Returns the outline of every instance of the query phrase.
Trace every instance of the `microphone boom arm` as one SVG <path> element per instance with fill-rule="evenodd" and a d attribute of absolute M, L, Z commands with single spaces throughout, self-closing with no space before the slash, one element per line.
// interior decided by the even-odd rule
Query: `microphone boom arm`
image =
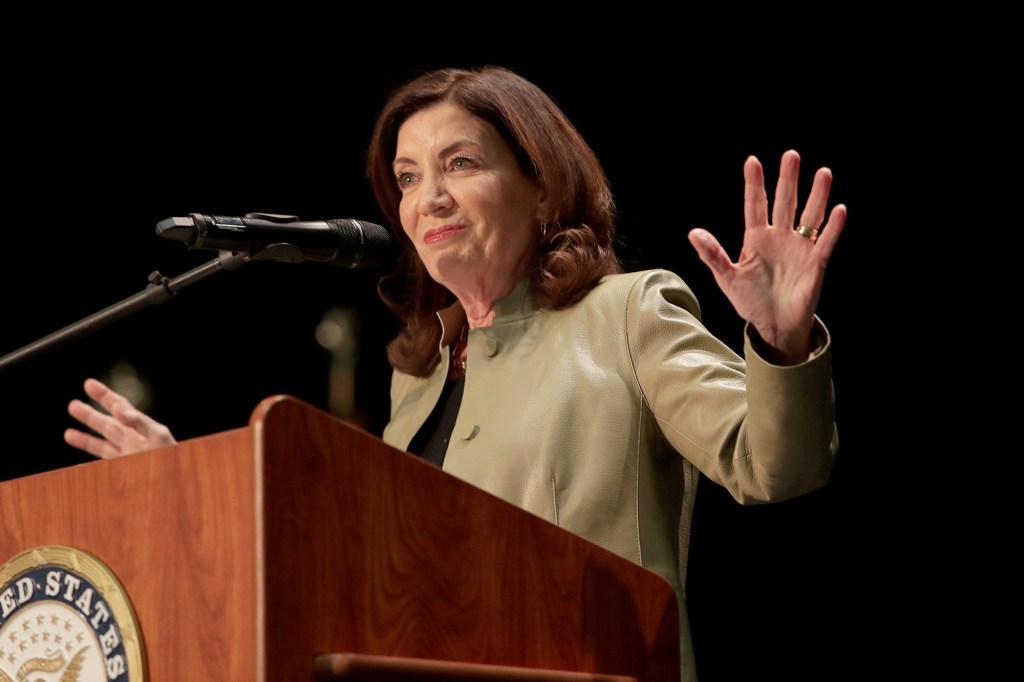
<path fill-rule="evenodd" d="M 0 358 L 0 371 L 20 361 L 80 338 L 144 308 L 170 300 L 181 289 L 218 272 L 235 270 L 252 260 L 251 254 L 222 251 L 217 258 L 172 279 L 166 277 L 155 271 L 149 275 L 149 283 L 144 290 L 45 337 L 29 344 Z"/>

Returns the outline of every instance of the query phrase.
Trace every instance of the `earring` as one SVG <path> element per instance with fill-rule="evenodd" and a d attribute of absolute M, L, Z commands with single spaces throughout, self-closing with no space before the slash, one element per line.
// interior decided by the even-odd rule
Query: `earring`
<path fill-rule="evenodd" d="M 547 222 L 541 218 L 540 223 L 540 227 L 542 238 L 546 236 L 547 228 Z"/>

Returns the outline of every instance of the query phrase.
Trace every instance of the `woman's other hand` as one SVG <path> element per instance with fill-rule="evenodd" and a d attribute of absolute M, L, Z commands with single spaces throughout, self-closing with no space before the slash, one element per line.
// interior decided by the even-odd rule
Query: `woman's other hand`
<path fill-rule="evenodd" d="M 110 459 L 177 443 L 168 428 L 135 408 L 130 401 L 96 379 L 90 378 L 83 383 L 86 394 L 105 409 L 106 413 L 81 400 L 75 399 L 68 404 L 68 411 L 71 416 L 99 436 L 72 428 L 65 430 L 64 439 L 67 444 L 103 459 Z"/>

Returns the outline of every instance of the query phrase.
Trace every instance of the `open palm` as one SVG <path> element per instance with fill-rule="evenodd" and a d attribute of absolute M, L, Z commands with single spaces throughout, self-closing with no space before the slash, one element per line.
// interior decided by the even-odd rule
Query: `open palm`
<path fill-rule="evenodd" d="M 821 167 L 815 174 L 810 194 L 799 221 L 795 223 L 800 157 L 795 150 L 783 153 L 770 220 L 763 166 L 754 156 L 748 157 L 744 165 L 745 192 L 744 201 L 745 230 L 741 251 L 735 263 L 712 234 L 701 228 L 692 229 L 688 236 L 702 261 L 709 266 L 719 286 L 741 317 L 755 328 L 763 341 L 775 352 L 777 361 L 792 364 L 805 360 L 811 349 L 811 331 L 829 257 L 845 225 L 847 208 L 841 204 L 834 206 L 825 224 L 827 204 L 832 182 L 831 169 Z M 812 236 L 802 236 L 794 227 L 808 227 Z"/>

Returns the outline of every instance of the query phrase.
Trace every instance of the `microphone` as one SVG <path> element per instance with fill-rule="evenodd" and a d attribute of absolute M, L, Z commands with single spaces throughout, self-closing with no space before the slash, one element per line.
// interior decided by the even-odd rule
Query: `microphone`
<path fill-rule="evenodd" d="M 185 243 L 189 248 L 250 253 L 255 260 L 269 260 L 291 263 L 316 261 L 347 268 L 374 267 L 387 261 L 396 249 L 388 229 L 376 224 L 352 219 L 337 219 L 321 221 L 300 221 L 297 216 L 261 213 L 248 213 L 241 218 L 190 213 L 188 217 L 171 217 L 157 223 L 157 236 Z"/>

